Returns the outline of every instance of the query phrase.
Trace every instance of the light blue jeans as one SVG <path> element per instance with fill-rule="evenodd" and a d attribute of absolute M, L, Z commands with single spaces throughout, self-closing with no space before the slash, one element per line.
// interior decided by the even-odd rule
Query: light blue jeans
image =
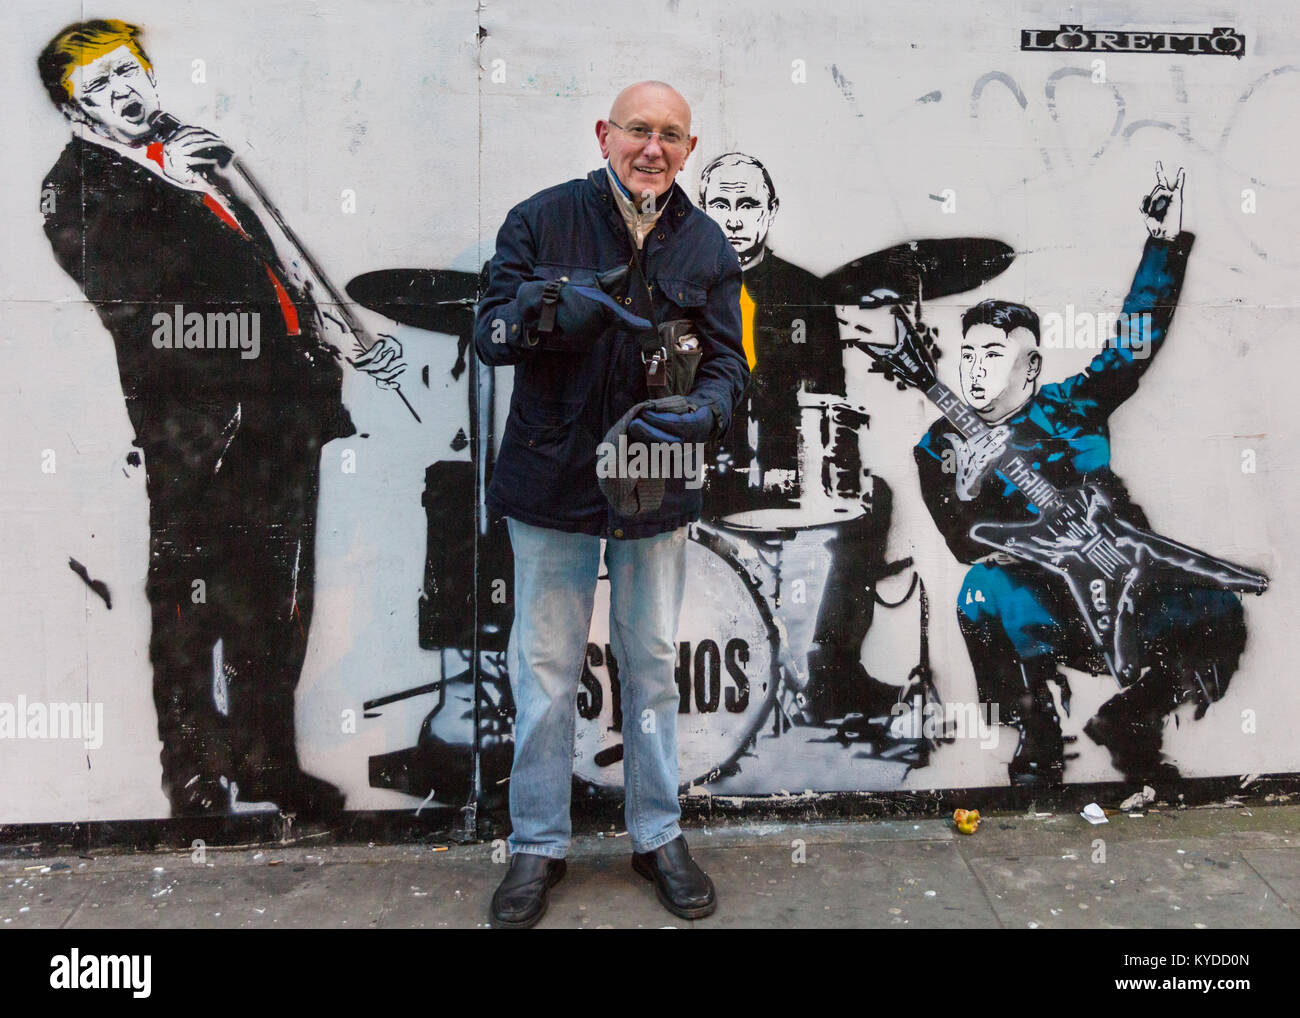
<path fill-rule="evenodd" d="M 577 689 L 588 641 L 598 573 L 601 538 L 537 527 L 508 519 L 515 566 L 515 614 L 508 647 L 508 670 L 517 712 L 509 796 L 512 830 L 510 851 L 565 858 L 571 839 L 570 803 L 574 753 Z M 626 823 L 634 851 L 646 853 L 680 836 L 676 742 L 679 693 L 675 677 L 677 628 L 685 581 L 686 537 L 685 527 L 651 538 L 607 541 L 605 556 L 610 582 L 610 646 L 619 662 L 622 696 Z"/>

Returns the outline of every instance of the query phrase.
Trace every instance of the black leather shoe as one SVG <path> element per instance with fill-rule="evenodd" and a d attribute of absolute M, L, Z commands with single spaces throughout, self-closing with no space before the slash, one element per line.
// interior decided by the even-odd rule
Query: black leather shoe
<path fill-rule="evenodd" d="M 679 835 L 676 839 L 648 853 L 633 853 L 632 867 L 641 876 L 654 882 L 659 901 L 673 914 L 686 919 L 698 919 L 712 914 L 716 908 L 716 895 L 713 883 L 691 857 L 684 836 Z"/>
<path fill-rule="evenodd" d="M 530 853 L 516 853 L 511 858 L 509 869 L 492 898 L 490 923 L 496 929 L 525 929 L 534 926 L 546 913 L 549 903 L 549 890 L 563 878 L 567 870 L 566 861 Z"/>
<path fill-rule="evenodd" d="M 217 776 L 198 772 L 184 777 L 176 783 L 179 787 L 168 787 L 164 784 L 172 803 L 172 816 L 186 817 L 228 813 L 230 809 L 230 793 Z"/>
<path fill-rule="evenodd" d="M 345 796 L 335 785 L 301 770 L 294 770 L 287 773 L 254 776 L 238 784 L 239 800 L 245 802 L 271 801 L 283 812 L 308 817 L 329 816 L 343 811 Z"/>

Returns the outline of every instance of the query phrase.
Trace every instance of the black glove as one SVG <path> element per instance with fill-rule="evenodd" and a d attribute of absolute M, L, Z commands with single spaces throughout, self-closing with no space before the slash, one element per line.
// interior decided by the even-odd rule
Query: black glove
<path fill-rule="evenodd" d="M 617 320 L 634 329 L 649 329 L 649 322 L 628 312 L 604 291 L 595 277 L 588 274 L 582 278 L 571 280 L 533 281 L 522 284 L 517 292 L 516 300 L 526 331 L 525 344 L 550 350 L 588 353 L 602 334 Z"/>
<path fill-rule="evenodd" d="M 712 408 L 707 405 L 702 405 L 681 413 L 644 409 L 629 423 L 627 431 L 630 439 L 647 443 L 661 442 L 678 443 L 701 443 L 709 441 L 715 429 L 716 421 Z"/>

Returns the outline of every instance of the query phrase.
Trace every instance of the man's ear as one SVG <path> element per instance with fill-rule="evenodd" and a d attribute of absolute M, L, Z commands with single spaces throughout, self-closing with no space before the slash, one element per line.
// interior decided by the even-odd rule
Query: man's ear
<path fill-rule="evenodd" d="M 60 111 L 71 124 L 84 126 L 91 129 L 95 126 L 94 122 L 76 102 L 70 101 L 59 106 Z"/>
<path fill-rule="evenodd" d="M 1027 382 L 1035 382 L 1040 373 L 1042 365 L 1042 357 L 1039 351 L 1036 349 L 1029 351 L 1029 364 L 1027 378 Z"/>
<path fill-rule="evenodd" d="M 595 133 L 599 143 L 601 152 L 603 158 L 608 158 L 609 154 L 607 141 L 609 129 L 609 126 L 605 120 L 597 120 L 595 127 Z"/>

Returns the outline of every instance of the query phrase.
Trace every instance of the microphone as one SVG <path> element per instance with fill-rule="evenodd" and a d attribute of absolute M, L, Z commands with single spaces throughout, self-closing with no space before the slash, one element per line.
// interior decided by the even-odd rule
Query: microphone
<path fill-rule="evenodd" d="M 185 127 L 175 116 L 160 110 L 151 115 L 149 122 L 156 141 L 167 142 Z M 225 144 L 213 144 L 196 150 L 197 155 L 213 159 L 223 168 L 233 159 L 233 151 Z M 206 167 L 196 171 L 207 177 Z"/>
<path fill-rule="evenodd" d="M 177 133 L 183 126 L 177 118 L 166 112 L 159 110 L 152 114 L 149 121 L 156 140 L 165 142 Z"/>

